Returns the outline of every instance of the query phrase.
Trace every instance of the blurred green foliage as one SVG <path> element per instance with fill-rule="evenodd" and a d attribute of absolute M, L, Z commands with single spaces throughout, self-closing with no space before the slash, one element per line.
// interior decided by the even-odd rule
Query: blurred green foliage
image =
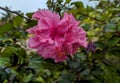
<path fill-rule="evenodd" d="M 25 19 L 21 17 L 17 16 L 12 13 L 6 11 L 6 12 L 3 16 L 0 21 L 0 83 L 78 83 L 82 82 L 93 83 L 120 83 L 120 21 L 120 12 L 119 14 L 120 8 L 120 4 L 119 0 L 112 0 L 114 1 L 106 0 L 90 0 L 91 2 L 94 1 L 99 1 L 99 4 L 94 8 L 87 6 L 85 7 L 82 2 L 78 1 L 72 2 L 74 1 L 68 0 L 48 0 L 46 3 L 48 7 L 48 9 L 60 14 L 62 16 L 64 12 L 72 13 L 76 18 L 76 19 L 81 21 L 81 22 L 80 26 L 84 28 L 85 29 L 87 33 L 88 43 L 88 48 L 86 49 L 82 48 L 77 52 L 73 58 L 71 58 L 65 62 L 61 63 L 54 63 L 51 59 L 44 60 L 46 59 L 41 58 L 36 52 L 30 49 L 26 46 L 26 41 L 29 35 L 27 34 L 25 30 L 37 24 L 35 20 L 30 20 L 32 16 L 33 13 L 27 13 L 26 16 L 30 19 Z M 23 14 L 19 12 L 20 15 L 23 16 Z"/>

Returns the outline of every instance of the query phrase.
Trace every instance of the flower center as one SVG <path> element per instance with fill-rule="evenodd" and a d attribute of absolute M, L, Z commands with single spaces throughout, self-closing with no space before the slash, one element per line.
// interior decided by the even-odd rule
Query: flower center
<path fill-rule="evenodd" d="M 57 58 L 58 57 L 59 58 L 65 55 L 65 51 L 61 48 L 60 47 L 56 47 Z"/>

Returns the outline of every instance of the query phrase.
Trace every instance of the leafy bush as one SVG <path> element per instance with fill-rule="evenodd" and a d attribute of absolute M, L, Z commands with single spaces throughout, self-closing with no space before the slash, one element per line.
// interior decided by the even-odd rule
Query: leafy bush
<path fill-rule="evenodd" d="M 64 0 L 48 0 L 47 3 L 48 9 L 60 14 L 62 17 L 64 12 L 72 13 L 76 18 L 76 19 L 81 21 L 81 26 L 86 30 L 87 34 L 88 41 L 88 45 L 87 49 L 81 48 L 78 51 L 75 55 L 75 56 L 64 62 L 58 63 L 54 63 L 54 61 L 50 59 L 45 59 L 39 56 L 35 50 L 29 49 L 26 43 L 29 36 L 25 29 L 27 29 L 35 25 L 36 25 L 36 21 L 31 19 L 31 17 L 33 13 L 28 13 L 26 14 L 27 18 L 22 15 L 24 14 L 20 12 L 14 13 L 16 12 L 7 11 L 10 9 L 6 8 L 5 11 L 6 9 L 6 14 L 1 18 L 0 23 L 0 83 L 54 83 L 76 83 L 83 82 L 86 80 L 91 83 L 120 83 L 120 29 L 120 16 L 119 12 L 120 8 L 119 5 L 119 0 L 109 1 L 111 0 L 103 0 L 99 1 L 99 4 L 94 8 L 93 8 L 89 6 L 84 7 L 83 3 L 79 1 L 73 2 L 71 2 L 71 0 L 62 1 Z"/>

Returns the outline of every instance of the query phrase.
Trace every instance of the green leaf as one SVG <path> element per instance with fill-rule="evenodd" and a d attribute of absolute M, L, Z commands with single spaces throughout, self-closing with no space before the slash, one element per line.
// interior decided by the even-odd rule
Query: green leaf
<path fill-rule="evenodd" d="M 34 26 L 38 23 L 37 22 L 36 20 L 27 20 L 26 24 L 27 24 L 26 28 L 29 28 Z"/>
<path fill-rule="evenodd" d="M 116 24 L 106 24 L 104 27 L 105 32 L 115 32 L 116 28 Z"/>
<path fill-rule="evenodd" d="M 109 39 L 107 43 L 109 47 L 112 47 L 119 43 L 120 39 L 120 37 L 113 37 Z"/>
<path fill-rule="evenodd" d="M 25 14 L 27 15 L 27 17 L 32 18 L 33 13 L 30 12 L 30 13 Z"/>
<path fill-rule="evenodd" d="M 66 0 L 65 4 L 66 3 L 70 3 L 72 1 L 70 0 Z"/>
<path fill-rule="evenodd" d="M 23 18 L 19 17 L 21 16 L 16 16 L 13 20 L 14 25 L 15 27 L 19 27 L 22 23 L 23 22 Z"/>
<path fill-rule="evenodd" d="M 9 46 L 5 48 L 1 55 L 3 57 L 10 57 L 16 55 L 21 58 L 24 59 L 26 58 L 26 53 L 25 49 L 18 47 L 20 48 L 16 48 L 12 46 Z"/>
<path fill-rule="evenodd" d="M 94 10 L 93 9 L 92 7 L 87 5 L 86 10 L 86 12 L 90 12 Z"/>
<path fill-rule="evenodd" d="M 100 42 L 95 42 L 95 46 L 96 44 L 97 49 L 103 49 L 105 47 L 104 43 Z"/>
<path fill-rule="evenodd" d="M 86 78 L 86 79 L 90 79 L 89 78 L 90 69 L 86 69 L 82 71 L 80 72 L 82 73 L 80 73 L 83 78 L 87 77 Z"/>
<path fill-rule="evenodd" d="M 8 65 L 13 64 L 13 65 L 17 64 L 18 60 L 16 53 L 15 55 L 16 48 L 12 46 L 9 46 L 5 48 L 1 54 L 0 58 L 4 60 L 6 60 L 7 63 L 3 63 L 3 64 Z M 2 61 L 2 60 L 1 59 L 1 61 Z M 2 62 L 1 63 L 2 65 Z"/>
<path fill-rule="evenodd" d="M 101 13 L 105 10 L 102 9 L 97 9 L 94 11 Z"/>
<path fill-rule="evenodd" d="M 11 30 L 13 30 L 13 28 L 14 28 L 12 23 L 7 23 L 1 26 L 0 27 L 0 34 L 2 34 Z"/>
<path fill-rule="evenodd" d="M 26 53 L 25 49 L 22 48 L 18 48 L 16 52 L 15 50 L 15 54 L 20 57 L 20 58 L 25 59 L 27 54 Z"/>
<path fill-rule="evenodd" d="M 118 26 L 117 30 L 120 32 L 120 26 Z"/>
<path fill-rule="evenodd" d="M 72 2 L 71 5 L 74 5 L 78 8 L 84 8 L 84 6 L 82 2 L 80 1 L 75 1 L 77 2 Z"/>
<path fill-rule="evenodd" d="M 35 80 L 38 82 L 42 82 L 40 83 L 44 82 L 43 78 L 41 76 L 38 76 L 38 78 L 37 76 Z"/>
<path fill-rule="evenodd" d="M 10 63 L 10 59 L 7 57 L 0 57 L 0 66 L 9 65 Z"/>
<path fill-rule="evenodd" d="M 14 42 L 10 39 L 6 39 L 8 40 L 4 40 L 3 43 L 7 46 L 9 46 Z"/>
<path fill-rule="evenodd" d="M 85 29 L 87 31 L 90 27 L 90 25 L 88 24 L 82 24 L 81 27 Z"/>
<path fill-rule="evenodd" d="M 115 11 L 119 11 L 120 9 L 120 8 L 111 8 L 108 10 Z"/>
<path fill-rule="evenodd" d="M 8 79 L 8 75 L 7 72 L 0 72 L 0 83 L 4 83 L 3 82 L 7 77 Z"/>
<path fill-rule="evenodd" d="M 32 68 L 39 69 L 41 66 L 41 57 L 37 55 L 34 55 L 34 56 L 30 58 L 30 61 L 28 65 L 31 69 Z M 46 66 L 44 63 L 44 66 L 49 67 L 47 66 L 51 66 L 51 65 Z M 48 62 L 48 64 L 49 64 L 49 63 Z M 52 68 L 53 68 L 54 67 L 52 67 Z"/>
<path fill-rule="evenodd" d="M 14 52 L 16 51 L 15 47 L 11 46 L 9 46 L 5 48 L 1 54 L 2 57 L 9 57 L 14 56 Z"/>
<path fill-rule="evenodd" d="M 25 75 L 23 79 L 24 83 L 28 83 L 32 78 L 34 75 L 31 73 L 26 76 Z"/>
<path fill-rule="evenodd" d="M 95 18 L 96 14 L 95 12 L 89 12 L 88 15 L 93 18 Z"/>
<path fill-rule="evenodd" d="M 90 83 L 101 83 L 103 82 L 97 79 L 95 80 L 90 80 Z"/>
<path fill-rule="evenodd" d="M 57 0 L 57 1 L 60 5 L 63 1 L 64 0 Z"/>
<path fill-rule="evenodd" d="M 72 73 L 68 72 L 63 72 L 63 73 L 60 80 L 59 79 L 58 83 L 72 83 L 73 79 L 75 79 L 76 76 Z"/>
<path fill-rule="evenodd" d="M 101 21 L 104 21 L 105 20 L 105 16 L 103 15 L 97 14 L 96 16 L 96 20 L 97 19 Z"/>
<path fill-rule="evenodd" d="M 111 23 L 118 23 L 120 21 L 120 17 L 115 17 L 111 19 Z"/>

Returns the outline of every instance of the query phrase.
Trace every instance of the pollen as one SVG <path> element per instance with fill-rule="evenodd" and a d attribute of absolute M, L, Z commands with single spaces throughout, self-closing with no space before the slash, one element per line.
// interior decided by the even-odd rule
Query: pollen
<path fill-rule="evenodd" d="M 65 55 L 65 51 L 61 48 L 60 47 L 56 47 L 57 58 L 58 57 L 59 58 Z"/>

